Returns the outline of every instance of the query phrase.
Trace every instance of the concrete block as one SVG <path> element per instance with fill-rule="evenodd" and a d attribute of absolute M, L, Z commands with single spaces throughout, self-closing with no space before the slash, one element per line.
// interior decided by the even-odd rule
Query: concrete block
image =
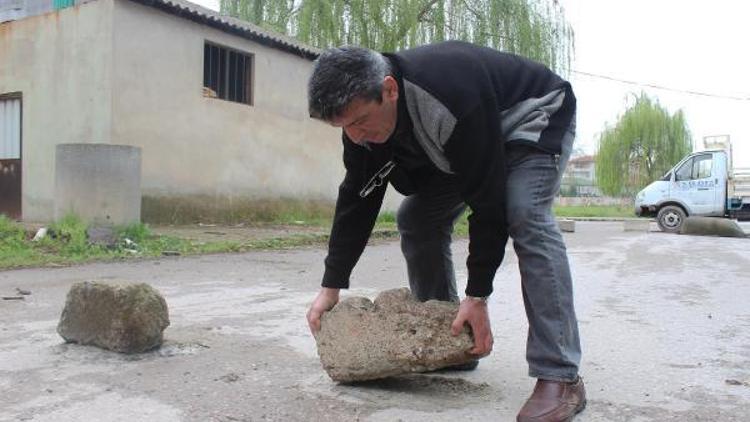
<path fill-rule="evenodd" d="M 627 231 L 648 232 L 650 229 L 650 219 L 632 219 L 628 220 L 623 220 L 623 230 L 627 232 Z"/>
<path fill-rule="evenodd" d="M 431 301 L 422 303 L 414 300 L 408 288 L 384 291 L 373 302 L 366 298 L 358 297 L 344 299 L 322 317 L 320 331 L 316 336 L 318 352 L 324 369 L 334 381 L 347 382 L 376 379 L 414 372 L 423 372 L 469 362 L 477 358 L 467 352 L 473 347 L 473 339 L 467 326 L 456 338 L 450 334 L 450 327 L 458 311 L 458 303 Z"/>
<path fill-rule="evenodd" d="M 737 225 L 741 228 L 746 235 L 750 236 L 750 221 L 737 221 Z"/>
<path fill-rule="evenodd" d="M 163 332 L 170 323 L 166 302 L 159 292 L 147 284 L 108 284 L 93 282 L 75 283 L 68 292 L 66 302 L 57 329 L 58 333 L 68 342 L 91 345 L 122 353 L 139 353 L 161 346 L 163 338 Z"/>
<path fill-rule="evenodd" d="M 736 221 L 725 218 L 713 217 L 687 217 L 684 221 L 679 232 L 681 234 L 698 235 L 745 238 L 746 235 L 742 228 L 738 225 Z"/>
<path fill-rule="evenodd" d="M 56 146 L 55 171 L 54 218 L 59 219 L 70 213 L 74 213 L 87 222 L 102 225 L 125 225 L 140 222 L 141 204 L 141 150 L 137 147 L 121 145 L 99 144 L 60 144 Z"/>
<path fill-rule="evenodd" d="M 558 219 L 557 222 L 560 231 L 565 232 L 575 232 L 575 220 L 565 219 Z"/>

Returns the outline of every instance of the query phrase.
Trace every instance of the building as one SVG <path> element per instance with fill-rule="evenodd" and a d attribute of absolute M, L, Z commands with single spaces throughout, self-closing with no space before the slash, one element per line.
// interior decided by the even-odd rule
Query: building
<path fill-rule="evenodd" d="M 39 15 L 71 6 L 77 3 L 79 4 L 90 0 L 3 0 L 0 4 L 0 23 L 8 21 L 23 19 L 24 17 Z"/>
<path fill-rule="evenodd" d="M 595 158 L 591 155 L 582 155 L 584 156 L 573 157 L 569 160 L 564 177 L 578 179 L 592 184 L 595 180 Z"/>
<path fill-rule="evenodd" d="M 5 129 L 0 132 L 0 211 L 28 221 L 50 221 L 54 204 L 55 145 L 63 143 L 106 143 L 141 147 L 142 155 L 143 218 L 161 219 L 159 215 L 211 207 L 215 213 L 242 214 L 241 207 L 252 207 L 258 200 L 290 199 L 333 202 L 342 176 L 340 131 L 307 116 L 306 84 L 318 51 L 294 40 L 181 0 L 11 0 L 12 6 L 0 10 L 0 56 L 0 123 Z"/>
<path fill-rule="evenodd" d="M 564 174 L 561 189 L 561 193 L 566 196 L 600 196 L 599 188 L 596 186 L 595 169 L 595 157 L 590 155 L 584 155 L 571 158 L 568 163 Z"/>

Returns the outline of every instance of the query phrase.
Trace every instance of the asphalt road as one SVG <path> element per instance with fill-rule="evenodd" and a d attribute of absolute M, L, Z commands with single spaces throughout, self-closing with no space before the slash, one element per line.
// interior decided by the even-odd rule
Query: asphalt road
<path fill-rule="evenodd" d="M 277 252 L 259 252 L 0 272 L 0 296 L 12 295 L 17 287 L 32 291 L 25 301 L 0 301 L 0 421 L 375 421 L 512 421 L 533 386 L 524 359 L 526 325 L 515 255 L 511 247 L 495 281 L 495 294 L 489 299 L 496 347 L 475 372 L 417 375 L 352 386 L 335 385 L 322 371 L 304 317 L 306 307 L 318 289 L 325 250 L 315 248 Z M 575 421 L 749 421 L 750 413 L 750 240 L 623 232 L 622 223 L 578 222 L 576 232 L 565 234 L 576 285 L 576 299 L 584 350 L 581 372 L 587 383 L 589 406 Z M 70 284 L 85 280 L 146 281 L 160 290 L 168 301 L 172 325 L 165 331 L 166 343 L 160 350 L 137 356 L 122 355 L 66 343 L 54 332 Z M 381 289 L 405 286 L 405 270 L 397 242 L 381 242 L 369 247 L 355 273 L 349 294 L 373 297 Z M 455 242 L 458 279 L 465 283 L 465 241 Z"/>

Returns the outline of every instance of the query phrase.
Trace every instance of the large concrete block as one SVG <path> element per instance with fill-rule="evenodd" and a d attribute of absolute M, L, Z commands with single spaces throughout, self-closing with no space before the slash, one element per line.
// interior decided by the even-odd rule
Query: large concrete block
<path fill-rule="evenodd" d="M 78 215 L 85 221 L 99 225 L 124 225 L 139 222 L 141 210 L 141 148 L 131 146 L 103 144 L 58 144 L 56 148 L 55 170 L 54 219 L 60 219 L 70 212 Z"/>
<path fill-rule="evenodd" d="M 650 229 L 650 224 L 652 222 L 648 219 L 629 219 L 623 221 L 623 231 L 631 231 L 648 232 Z"/>
<path fill-rule="evenodd" d="M 565 219 L 558 219 L 557 222 L 560 231 L 565 232 L 575 232 L 575 220 Z"/>
<path fill-rule="evenodd" d="M 65 305 L 56 331 L 68 342 L 97 346 L 106 349 L 124 353 L 139 353 L 158 347 L 162 344 L 163 332 L 169 324 L 168 310 L 165 299 L 153 288 L 147 284 L 108 284 L 93 282 L 81 282 L 73 285 L 68 293 Z"/>
<path fill-rule="evenodd" d="M 724 218 L 714 217 L 695 217 L 687 217 L 684 221 L 679 232 L 681 234 L 700 235 L 729 237 L 746 237 L 746 235 L 736 221 Z"/>
<path fill-rule="evenodd" d="M 473 347 L 473 339 L 467 327 L 456 338 L 450 334 L 450 327 L 457 313 L 458 303 L 431 301 L 422 303 L 415 300 L 407 288 L 384 291 L 373 302 L 366 298 L 358 297 L 344 299 L 331 310 L 323 315 L 320 332 L 316 336 L 318 351 L 324 369 L 334 381 L 345 382 L 370 380 L 414 372 L 423 372 L 458 364 L 467 363 L 477 358 L 467 352 Z"/>

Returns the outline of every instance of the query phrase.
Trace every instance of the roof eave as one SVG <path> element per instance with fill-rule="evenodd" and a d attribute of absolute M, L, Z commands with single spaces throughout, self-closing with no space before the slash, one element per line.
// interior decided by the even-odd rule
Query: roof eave
<path fill-rule="evenodd" d="M 220 16 L 213 13 L 205 13 L 182 6 L 177 2 L 166 0 L 128 0 L 130 1 L 160 10 L 173 15 L 235 35 L 258 43 L 273 48 L 293 54 L 308 60 L 315 60 L 320 53 L 318 49 L 294 44 L 253 29 L 249 28 L 250 24 L 244 25 L 234 24 L 225 20 Z M 196 8 L 200 6 L 195 5 Z"/>

